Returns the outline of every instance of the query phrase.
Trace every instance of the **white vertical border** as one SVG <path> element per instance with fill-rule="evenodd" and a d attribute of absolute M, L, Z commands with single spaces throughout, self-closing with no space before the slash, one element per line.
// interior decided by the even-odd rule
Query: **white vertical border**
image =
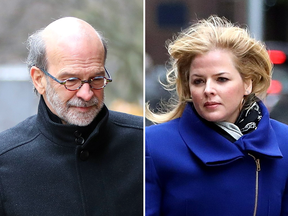
<path fill-rule="evenodd" d="M 146 33 L 145 28 L 146 30 L 146 22 L 145 18 L 146 18 L 145 14 L 146 10 L 145 3 L 146 0 L 143 0 L 143 216 L 145 216 L 145 177 L 146 176 L 145 171 L 145 113 L 146 115 L 145 106 L 146 96 L 145 92 L 146 80 L 145 81 L 146 74 L 145 59 L 146 61 L 145 55 L 146 57 Z"/>

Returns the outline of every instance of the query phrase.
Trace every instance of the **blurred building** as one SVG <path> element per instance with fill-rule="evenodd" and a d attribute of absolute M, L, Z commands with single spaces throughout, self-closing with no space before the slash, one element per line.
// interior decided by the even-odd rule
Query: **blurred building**
<path fill-rule="evenodd" d="M 198 19 L 207 18 L 209 15 L 216 14 L 220 16 L 224 16 L 229 19 L 241 23 L 246 23 L 247 11 L 246 7 L 247 1 L 231 0 L 155 0 L 147 0 L 145 5 L 146 13 L 145 33 L 146 35 L 146 52 L 150 55 L 153 60 L 154 64 L 164 64 L 167 60 L 167 52 L 165 48 L 165 41 L 172 38 L 172 36 Z"/>
<path fill-rule="evenodd" d="M 249 19 L 253 20 L 259 25 L 263 22 L 263 40 L 284 41 L 288 42 L 288 18 L 287 14 L 288 6 L 288 1 L 284 0 L 213 0 L 150 0 L 146 2 L 146 18 L 145 22 L 146 32 L 146 51 L 152 59 L 154 64 L 164 64 L 168 59 L 168 55 L 165 46 L 165 42 L 182 29 L 193 23 L 198 19 L 206 18 L 213 14 L 220 16 L 224 16 L 232 22 L 250 26 L 251 28 Z M 258 20 L 258 17 L 255 17 L 255 12 L 260 10 L 262 14 L 262 20 Z M 257 7 L 263 7 L 261 8 L 249 8 L 255 6 L 249 2 L 258 2 Z M 253 34 L 255 29 L 250 29 Z"/>
<path fill-rule="evenodd" d="M 0 112 L 0 132 L 15 125 L 29 116 L 33 115 L 37 113 L 37 109 L 39 98 L 33 91 L 33 86 L 30 80 L 29 75 L 27 68 L 25 64 L 15 65 L 0 65 L 0 97 L 1 101 Z"/>

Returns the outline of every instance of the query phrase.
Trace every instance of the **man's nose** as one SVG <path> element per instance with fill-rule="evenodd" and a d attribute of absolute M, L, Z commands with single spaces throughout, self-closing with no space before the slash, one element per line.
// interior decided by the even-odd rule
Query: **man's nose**
<path fill-rule="evenodd" d="M 93 92 L 91 88 L 89 83 L 84 83 L 82 86 L 77 92 L 76 96 L 83 99 L 85 101 L 90 101 L 93 96 L 94 93 Z"/>

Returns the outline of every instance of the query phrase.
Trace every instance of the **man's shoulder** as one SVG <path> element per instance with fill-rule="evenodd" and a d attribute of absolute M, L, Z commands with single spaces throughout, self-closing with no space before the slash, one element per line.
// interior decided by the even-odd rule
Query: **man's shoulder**
<path fill-rule="evenodd" d="M 39 132 L 36 126 L 36 115 L 34 115 L 21 122 L 15 126 L 0 133 L 0 154 L 1 154 L 12 149 L 25 144 L 29 142 L 35 138 L 37 136 L 38 136 Z"/>
<path fill-rule="evenodd" d="M 124 147 L 125 151 L 128 152 L 133 152 L 134 155 L 136 151 L 137 152 L 141 155 L 142 155 L 143 139 L 143 117 L 137 116 L 132 115 L 124 113 L 112 111 L 109 111 L 109 117 L 108 122 L 106 126 L 106 132 L 109 136 L 109 142 L 113 143 L 113 142 L 118 144 Z"/>
<path fill-rule="evenodd" d="M 109 110 L 109 121 L 114 124 L 121 127 L 135 128 L 136 129 L 143 130 L 143 117 L 133 115 L 125 113 L 114 111 Z"/>

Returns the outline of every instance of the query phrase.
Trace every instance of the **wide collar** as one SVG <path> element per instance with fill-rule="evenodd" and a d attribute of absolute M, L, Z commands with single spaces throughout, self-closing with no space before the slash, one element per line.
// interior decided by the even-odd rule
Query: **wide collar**
<path fill-rule="evenodd" d="M 283 158 L 283 157 L 278 145 L 278 140 L 271 125 L 268 111 L 262 102 L 258 102 L 263 115 L 263 116 L 256 130 L 248 134 L 244 135 L 239 139 L 233 143 L 211 128 L 211 123 L 207 122 L 197 115 L 191 104 L 188 103 L 179 122 L 179 131 L 182 138 L 188 147 L 205 165 L 210 166 L 223 165 L 244 157 L 249 152 L 259 157 Z"/>
<path fill-rule="evenodd" d="M 37 122 L 37 126 L 43 135 L 56 144 L 61 145 L 67 146 L 74 147 L 81 144 L 84 148 L 88 148 L 89 142 L 92 138 L 98 135 L 100 130 L 105 126 L 109 115 L 109 111 L 105 105 L 103 107 L 96 117 L 90 125 L 95 125 L 95 128 L 90 131 L 92 131 L 90 135 L 89 134 L 85 140 L 81 134 L 85 134 L 89 126 L 85 127 L 78 126 L 72 125 L 66 125 L 52 121 L 49 115 L 49 111 L 42 96 L 41 96 L 38 109 Z"/>

